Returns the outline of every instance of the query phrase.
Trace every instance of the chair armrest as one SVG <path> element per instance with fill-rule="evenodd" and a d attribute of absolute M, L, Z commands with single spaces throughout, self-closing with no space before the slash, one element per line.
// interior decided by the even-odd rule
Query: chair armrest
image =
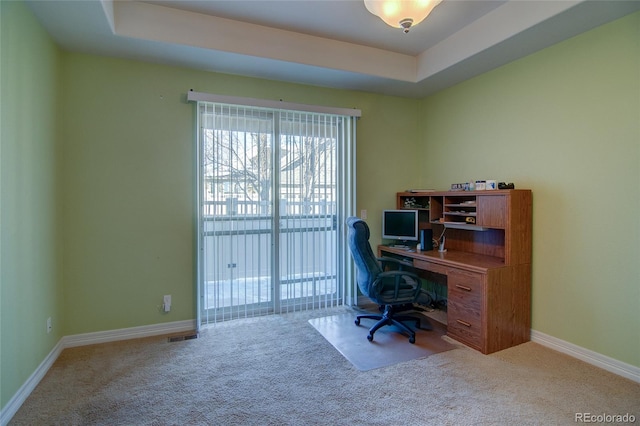
<path fill-rule="evenodd" d="M 405 276 L 410 278 L 414 280 L 419 283 L 420 281 L 419 276 L 416 274 L 412 272 L 406 271 L 395 270 L 391 271 L 386 271 L 379 274 L 378 277 L 381 279 L 393 277 L 401 277 Z"/>
<path fill-rule="evenodd" d="M 376 292 L 380 293 L 381 288 L 384 286 L 386 280 L 393 279 L 395 284 L 394 293 L 394 297 L 397 298 L 399 294 L 401 284 L 405 284 L 412 288 L 416 297 L 421 288 L 421 282 L 419 276 L 412 272 L 395 270 L 397 271 L 388 271 L 380 273 L 373 285 Z M 411 279 L 415 284 L 406 281 L 405 277 Z"/>
<path fill-rule="evenodd" d="M 383 256 L 376 259 L 381 263 L 383 271 L 385 268 L 385 264 L 388 263 L 392 264 L 397 265 L 398 269 L 401 270 L 403 266 L 412 267 L 412 263 L 411 263 L 395 258 Z"/>

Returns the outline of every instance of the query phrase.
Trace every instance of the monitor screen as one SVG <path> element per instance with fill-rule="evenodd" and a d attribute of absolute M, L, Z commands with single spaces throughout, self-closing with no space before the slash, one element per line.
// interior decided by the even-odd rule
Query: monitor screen
<path fill-rule="evenodd" d="M 384 210 L 382 220 L 382 238 L 387 239 L 413 241 L 417 241 L 419 238 L 418 227 L 418 210 Z"/>

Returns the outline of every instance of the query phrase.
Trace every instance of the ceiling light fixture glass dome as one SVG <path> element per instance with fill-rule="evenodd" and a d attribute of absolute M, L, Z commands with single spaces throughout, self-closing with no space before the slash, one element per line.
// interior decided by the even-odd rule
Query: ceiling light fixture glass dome
<path fill-rule="evenodd" d="M 410 28 L 422 22 L 442 0 L 364 0 L 364 4 L 368 11 L 377 16 L 390 26 L 397 28 L 402 28 L 404 33 L 408 33 Z"/>

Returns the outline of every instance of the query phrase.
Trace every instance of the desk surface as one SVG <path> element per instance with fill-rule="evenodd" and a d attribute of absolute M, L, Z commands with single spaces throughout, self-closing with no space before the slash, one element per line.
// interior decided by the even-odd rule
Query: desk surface
<path fill-rule="evenodd" d="M 447 324 L 449 336 L 486 354 L 495 352 L 528 341 L 530 336 L 530 284 L 531 280 L 530 265 L 506 265 L 503 259 L 495 257 L 453 250 L 441 253 L 436 250 L 421 252 L 381 245 L 377 247 L 379 255 L 398 258 L 415 268 L 417 274 L 426 278 L 421 272 L 441 274 L 446 276 L 448 306 L 447 311 Z"/>
<path fill-rule="evenodd" d="M 491 269 L 501 268 L 505 266 L 504 260 L 500 258 L 459 251 L 448 251 L 441 253 L 436 250 L 426 251 L 410 251 L 406 249 L 390 247 L 381 244 L 378 248 L 380 252 L 384 252 L 391 253 L 416 260 L 420 260 L 453 267 L 481 272 L 486 272 Z"/>

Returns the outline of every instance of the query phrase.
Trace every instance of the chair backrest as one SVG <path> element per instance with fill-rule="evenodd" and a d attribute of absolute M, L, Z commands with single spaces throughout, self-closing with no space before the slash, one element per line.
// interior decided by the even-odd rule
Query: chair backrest
<path fill-rule="evenodd" d="M 348 244 L 357 269 L 356 277 L 358 285 L 362 293 L 366 296 L 371 297 L 370 290 L 371 285 L 382 271 L 381 266 L 371 248 L 369 241 L 370 233 L 368 225 L 362 220 L 356 217 L 349 217 L 346 221 L 348 229 Z"/>

